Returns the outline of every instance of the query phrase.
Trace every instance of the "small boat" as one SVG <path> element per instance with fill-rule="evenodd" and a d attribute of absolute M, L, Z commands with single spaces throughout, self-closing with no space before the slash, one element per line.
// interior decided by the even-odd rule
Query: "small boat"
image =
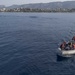
<path fill-rule="evenodd" d="M 75 55 L 75 50 L 63 50 L 60 48 L 58 48 L 58 56 L 63 57 L 71 57 Z"/>
<path fill-rule="evenodd" d="M 73 39 L 67 42 L 64 41 L 60 46 L 58 49 L 58 53 L 57 56 L 60 57 L 67 57 L 65 58 L 69 57 L 67 58 L 74 56 L 75 54 L 75 36 L 72 38 Z"/>

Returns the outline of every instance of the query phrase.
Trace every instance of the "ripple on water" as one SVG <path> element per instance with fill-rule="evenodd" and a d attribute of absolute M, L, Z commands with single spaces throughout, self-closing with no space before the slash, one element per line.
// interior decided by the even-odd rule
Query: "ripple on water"
<path fill-rule="evenodd" d="M 74 34 L 75 36 L 75 27 L 74 23 L 75 18 L 73 14 L 67 13 L 67 16 L 66 13 L 61 13 L 61 17 L 59 13 L 36 13 L 33 14 L 29 13 L 0 13 L 1 18 L 0 23 L 0 75 L 68 75 L 75 74 L 75 67 L 74 62 L 75 64 L 75 58 L 74 60 L 68 59 L 70 60 L 61 61 L 59 62 L 57 61 L 56 52 L 58 48 L 58 44 L 62 42 L 63 40 L 67 40 L 71 39 Z M 6 15 L 6 19 L 5 17 Z"/>

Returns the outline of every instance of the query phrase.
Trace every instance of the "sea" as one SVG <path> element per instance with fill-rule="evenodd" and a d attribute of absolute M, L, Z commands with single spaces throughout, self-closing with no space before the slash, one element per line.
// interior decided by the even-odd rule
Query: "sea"
<path fill-rule="evenodd" d="M 71 40 L 74 35 L 75 35 L 75 13 L 29 13 L 31 12 L 27 13 L 19 12 L 14 13 L 1 12 L 0 15 L 0 75 L 75 75 L 75 56 L 71 57 L 73 58 L 64 59 L 60 61 L 56 60 L 58 59 L 57 56 L 58 48 L 63 41 L 67 41 Z"/>

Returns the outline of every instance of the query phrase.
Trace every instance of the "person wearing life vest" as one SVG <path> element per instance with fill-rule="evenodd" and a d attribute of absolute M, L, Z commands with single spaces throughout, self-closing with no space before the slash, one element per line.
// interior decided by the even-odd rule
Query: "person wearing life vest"
<path fill-rule="evenodd" d="M 75 36 L 73 36 L 72 40 L 74 40 L 75 42 Z"/>
<path fill-rule="evenodd" d="M 65 40 L 60 46 L 61 49 L 64 50 L 66 45 L 66 44 Z"/>
<path fill-rule="evenodd" d="M 75 49 L 75 42 L 73 45 L 73 49 Z"/>

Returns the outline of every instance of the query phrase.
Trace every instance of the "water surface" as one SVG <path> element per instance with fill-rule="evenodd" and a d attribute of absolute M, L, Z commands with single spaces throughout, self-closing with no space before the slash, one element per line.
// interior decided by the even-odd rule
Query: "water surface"
<path fill-rule="evenodd" d="M 68 41 L 69 40 L 75 35 L 75 13 L 0 13 L 0 75 L 75 75 L 75 60 L 74 58 L 59 62 L 58 60 L 57 62 L 57 49 L 60 43 L 64 40 Z"/>

